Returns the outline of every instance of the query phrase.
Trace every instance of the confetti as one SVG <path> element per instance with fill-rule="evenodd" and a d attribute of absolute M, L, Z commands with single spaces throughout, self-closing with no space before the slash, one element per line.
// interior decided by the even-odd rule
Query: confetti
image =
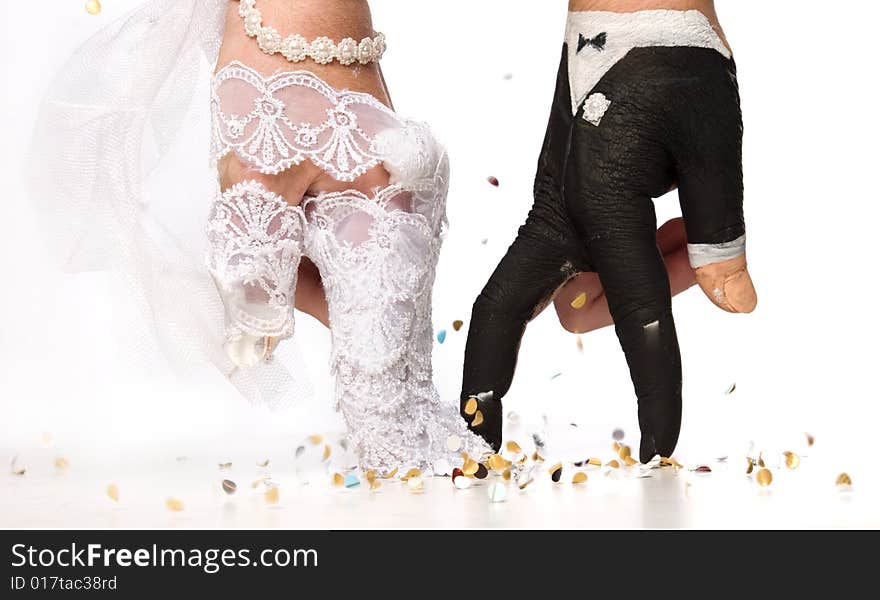
<path fill-rule="evenodd" d="M 266 459 L 262 461 L 257 463 L 257 467 L 261 468 L 265 468 L 269 466 L 270 460 Z"/>
<path fill-rule="evenodd" d="M 256 489 L 260 484 L 267 482 L 270 478 L 268 476 L 264 476 L 257 479 L 251 483 L 251 487 L 252 489 Z"/>
<path fill-rule="evenodd" d="M 572 484 L 579 484 L 587 482 L 588 478 L 587 474 L 582 472 L 575 472 L 572 478 Z"/>
<path fill-rule="evenodd" d="M 483 238 L 481 241 L 481 243 L 482 245 L 486 245 L 488 241 L 488 238 Z"/>
<path fill-rule="evenodd" d="M 513 78 L 513 74 L 511 73 L 505 73 L 502 77 L 503 80 L 508 81 L 512 79 Z"/>
<path fill-rule="evenodd" d="M 18 456 L 14 456 L 11 462 L 10 468 L 13 475 L 19 476 L 23 476 L 26 472 L 26 468 L 21 467 L 21 468 L 17 467 Z"/>
<path fill-rule="evenodd" d="M 331 455 L 331 446 L 326 444 L 325 443 L 324 450 L 322 457 L 322 461 L 324 461 L 328 460 Z"/>
<path fill-rule="evenodd" d="M 295 458 L 300 458 L 305 451 L 305 446 L 301 445 L 300 447 L 299 445 L 295 451 Z"/>
<path fill-rule="evenodd" d="M 447 449 L 452 452 L 457 452 L 461 447 L 461 438 L 456 435 L 450 435 L 447 439 Z"/>
<path fill-rule="evenodd" d="M 549 469 L 549 474 L 550 472 L 551 479 L 554 483 L 558 483 L 561 479 L 563 469 L 561 463 L 557 463 Z"/>
<path fill-rule="evenodd" d="M 624 459 L 625 464 L 628 466 L 633 466 L 639 463 L 635 459 L 630 456 L 626 456 Z"/>
<path fill-rule="evenodd" d="M 359 486 L 360 482 L 357 476 L 353 473 L 350 473 L 345 476 L 344 481 L 344 485 L 347 489 L 351 489 Z"/>
<path fill-rule="evenodd" d="M 496 482 L 490 485 L 488 489 L 488 495 L 490 502 L 494 503 L 498 503 L 505 502 L 507 498 L 507 492 L 506 487 L 504 484 Z"/>
<path fill-rule="evenodd" d="M 682 468 L 682 465 L 673 458 L 665 457 L 660 457 L 660 464 L 667 466 L 672 466 L 676 468 Z"/>
<path fill-rule="evenodd" d="M 835 482 L 837 486 L 852 486 L 852 478 L 845 472 L 840 474 L 837 478 Z"/>
<path fill-rule="evenodd" d="M 454 486 L 458 489 L 468 489 L 471 485 L 471 480 L 463 474 L 462 470 L 456 467 L 453 471 L 452 478 Z"/>
<path fill-rule="evenodd" d="M 421 471 L 416 468 L 410 468 L 405 475 L 401 476 L 400 480 L 405 482 L 409 480 L 409 479 L 413 477 L 417 477 L 421 476 Z"/>
<path fill-rule="evenodd" d="M 174 512 L 179 512 L 184 510 L 184 503 L 180 500 L 176 498 L 171 497 L 166 499 L 165 505 L 168 510 Z"/>
<path fill-rule="evenodd" d="M 320 435 L 311 435 L 306 439 L 314 445 L 318 445 L 319 444 L 323 441 L 323 437 Z"/>
<path fill-rule="evenodd" d="M 579 309 L 583 308 L 586 304 L 587 296 L 585 292 L 582 292 L 578 295 L 571 301 L 570 306 L 575 309 Z"/>
<path fill-rule="evenodd" d="M 463 325 L 463 321 L 461 320 L 454 320 L 452 324 L 453 329 L 457 332 L 461 329 Z"/>
<path fill-rule="evenodd" d="M 390 479 L 394 477 L 397 473 L 399 469 L 400 468 L 396 468 L 387 474 L 383 476 L 383 478 L 388 479 Z"/>
<path fill-rule="evenodd" d="M 222 488 L 225 493 L 229 495 L 235 494 L 237 490 L 237 486 L 235 482 L 227 479 L 222 480 Z"/>
<path fill-rule="evenodd" d="M 731 395 L 736 389 L 736 384 L 734 381 L 728 388 L 725 393 L 725 395 Z"/>
<path fill-rule="evenodd" d="M 763 454 L 762 451 L 759 455 L 757 462 L 757 465 L 762 468 L 766 466 L 764 461 L 763 458 Z"/>
<path fill-rule="evenodd" d="M 65 471 L 69 469 L 70 465 L 67 459 L 63 457 L 57 457 L 54 461 L 54 465 L 57 469 L 61 471 Z"/>
<path fill-rule="evenodd" d="M 514 441 L 507 441 L 506 447 L 508 451 L 514 454 L 518 454 L 522 452 L 521 447 Z"/>
<path fill-rule="evenodd" d="M 441 344 L 443 344 L 446 338 L 446 331 L 445 329 L 441 329 L 437 334 L 437 341 Z"/>
<path fill-rule="evenodd" d="M 487 177 L 488 184 L 489 182 L 492 186 L 497 187 L 499 186 L 499 181 L 496 177 L 492 176 Z"/>
<path fill-rule="evenodd" d="M 752 459 L 748 459 L 748 465 L 747 469 L 746 474 L 749 475 L 753 472 L 755 464 L 753 460 Z"/>
<path fill-rule="evenodd" d="M 469 476 L 474 476 L 479 469 L 479 464 L 471 458 L 467 458 L 463 464 L 461 469 L 464 475 Z"/>
<path fill-rule="evenodd" d="M 473 415 L 477 412 L 478 408 L 478 402 L 476 398 L 472 396 L 466 402 L 464 408 L 464 413 L 469 416 Z"/>
<path fill-rule="evenodd" d="M 99 0 L 88 0 L 85 5 L 86 12 L 91 15 L 96 15 L 100 13 L 102 8 Z"/>
<path fill-rule="evenodd" d="M 410 490 L 422 490 L 424 486 L 424 479 L 420 476 L 415 476 L 410 478 L 407 482 L 407 486 L 408 486 Z"/>
<path fill-rule="evenodd" d="M 277 504 L 279 500 L 280 495 L 280 491 L 277 485 L 271 485 L 267 490 L 265 494 L 265 500 L 267 504 Z"/>
<path fill-rule="evenodd" d="M 476 427 L 482 424 L 484 421 L 483 413 L 482 412 L 478 410 L 474 416 L 474 418 L 472 422 L 471 423 L 471 427 Z"/>
<path fill-rule="evenodd" d="M 115 484 L 111 484 L 107 486 L 106 491 L 107 496 L 114 501 L 117 502 L 119 501 L 119 487 Z"/>
<path fill-rule="evenodd" d="M 756 475 L 756 480 L 760 486 L 765 487 L 769 486 L 772 481 L 772 474 L 767 468 L 761 468 Z"/>
<path fill-rule="evenodd" d="M 704 465 L 700 465 L 694 469 L 695 472 L 700 473 L 708 473 L 712 472 L 711 468 L 708 466 Z"/>
<path fill-rule="evenodd" d="M 812 447 L 815 441 L 815 437 L 808 433 L 804 433 L 805 437 L 806 437 L 807 445 L 810 447 Z"/>
<path fill-rule="evenodd" d="M 558 372 L 556 373 L 550 377 L 550 380 L 554 380 L 561 376 L 563 374 L 560 372 Z"/>
<path fill-rule="evenodd" d="M 607 465 L 604 465 L 613 469 L 619 469 L 620 465 L 618 461 L 616 460 L 612 460 L 605 464 Z"/>
<path fill-rule="evenodd" d="M 373 490 L 377 489 L 381 487 L 381 482 L 377 480 L 372 480 L 374 481 L 369 481 L 369 485 L 371 490 Z"/>
<path fill-rule="evenodd" d="M 333 474 L 332 481 L 334 486 L 337 487 L 342 487 L 344 484 L 344 478 L 339 472 Z"/>
<path fill-rule="evenodd" d="M 475 478 L 480 480 L 488 478 L 488 470 L 486 466 L 480 463 L 477 470 L 474 475 Z"/>
<path fill-rule="evenodd" d="M 435 461 L 432 466 L 433 468 L 433 472 L 435 476 L 446 476 L 451 473 L 452 467 L 449 461 L 444 458 L 442 458 Z"/>
<path fill-rule="evenodd" d="M 220 470 L 227 470 L 231 468 L 232 466 L 232 462 L 227 462 L 223 463 L 219 463 L 218 466 Z"/>
<path fill-rule="evenodd" d="M 511 463 L 499 455 L 494 453 L 487 461 L 488 467 L 495 471 L 502 471 L 510 466 Z"/>
<path fill-rule="evenodd" d="M 536 451 L 535 451 L 532 456 L 532 460 L 535 462 L 543 462 L 546 460 Z"/>
<path fill-rule="evenodd" d="M 41 445 L 48 448 L 52 445 L 53 441 L 53 437 L 50 433 L 46 432 L 41 435 Z"/>
<path fill-rule="evenodd" d="M 511 469 L 509 468 L 502 472 L 501 476 L 503 480 L 508 481 L 511 479 L 512 473 Z"/>
<path fill-rule="evenodd" d="M 782 453 L 785 457 L 786 466 L 790 469 L 796 469 L 800 464 L 800 459 L 798 455 L 789 451 Z"/>
<path fill-rule="evenodd" d="M 583 342 L 581 336 L 577 334 L 576 339 L 576 346 L 579 352 L 583 352 L 584 348 Z"/>
<path fill-rule="evenodd" d="M 631 456 L 631 450 L 629 446 L 624 445 L 620 445 L 618 451 L 618 455 L 621 460 L 625 460 L 626 458 Z"/>
<path fill-rule="evenodd" d="M 589 465 L 601 467 L 602 463 L 601 459 L 597 458 L 589 458 L 587 462 Z"/>

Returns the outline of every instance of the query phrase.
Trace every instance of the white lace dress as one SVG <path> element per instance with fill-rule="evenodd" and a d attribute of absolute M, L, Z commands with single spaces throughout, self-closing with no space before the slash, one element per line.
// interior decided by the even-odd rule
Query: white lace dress
<path fill-rule="evenodd" d="M 339 181 L 351 182 L 379 164 L 389 172 L 390 185 L 367 195 L 355 189 L 323 194 L 293 206 L 255 179 L 242 181 L 217 195 L 207 228 L 210 245 L 208 264 L 226 308 L 227 344 L 252 344 L 259 353 L 267 339 L 293 336 L 297 267 L 305 255 L 319 267 L 328 303 L 332 342 L 331 371 L 335 379 L 335 403 L 347 422 L 349 438 L 363 468 L 387 472 L 398 467 L 428 468 L 439 458 L 460 458 L 448 448 L 447 439 L 454 434 L 462 440 L 461 450 L 479 458 L 491 452 L 482 440 L 468 431 L 454 404 L 441 402 L 432 381 L 431 293 L 445 219 L 449 161 L 426 125 L 403 119 L 368 94 L 336 90 L 309 71 L 286 72 L 267 77 L 236 61 L 217 72 L 212 85 L 213 160 L 231 153 L 263 174 L 277 174 L 307 159 Z"/>

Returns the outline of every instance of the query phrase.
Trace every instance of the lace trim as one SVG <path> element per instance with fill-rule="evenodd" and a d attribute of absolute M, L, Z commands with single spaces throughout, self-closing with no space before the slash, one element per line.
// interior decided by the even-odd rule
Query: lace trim
<path fill-rule="evenodd" d="M 250 180 L 235 185 L 221 194 L 214 203 L 207 227 L 209 250 L 207 261 L 209 270 L 218 288 L 226 310 L 227 320 L 227 339 L 234 340 L 243 335 L 286 337 L 292 335 L 294 327 L 293 310 L 293 299 L 303 247 L 304 213 L 300 207 L 290 205 L 280 196 L 269 191 L 259 182 Z"/>
<path fill-rule="evenodd" d="M 240 62 L 234 61 L 221 69 L 214 77 L 211 102 L 213 122 L 212 153 L 215 161 L 233 151 L 266 174 L 277 174 L 308 159 L 340 181 L 351 181 L 382 162 L 387 156 L 376 140 L 379 133 L 389 127 L 403 127 L 406 122 L 370 94 L 345 90 L 338 91 L 309 71 L 284 72 L 267 78 Z M 313 91 L 326 105 L 323 122 L 298 121 L 297 106 L 290 106 L 277 96 L 290 88 L 305 88 Z M 231 80 L 243 81 L 257 92 L 249 111 L 244 114 L 232 114 L 224 110 L 223 84 Z M 360 126 L 360 120 L 371 120 L 381 124 L 373 133 Z"/>

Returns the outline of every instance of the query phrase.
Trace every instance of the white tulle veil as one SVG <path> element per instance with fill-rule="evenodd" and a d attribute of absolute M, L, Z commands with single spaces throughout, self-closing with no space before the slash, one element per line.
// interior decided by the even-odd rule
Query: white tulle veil
<path fill-rule="evenodd" d="M 52 252 L 65 272 L 110 271 L 126 294 L 127 315 L 122 325 L 131 359 L 146 366 L 158 359 L 184 377 L 211 364 L 253 402 L 278 407 L 313 393 L 293 343 L 282 344 L 273 360 L 246 371 L 236 370 L 223 351 L 223 306 L 204 264 L 206 218 L 218 184 L 209 162 L 209 87 L 223 32 L 227 0 L 151 0 L 99 32 L 76 51 L 52 83 L 40 111 L 30 156 L 29 188 L 39 219 L 45 224 Z M 185 137 L 187 151 L 181 151 L 180 139 Z"/>

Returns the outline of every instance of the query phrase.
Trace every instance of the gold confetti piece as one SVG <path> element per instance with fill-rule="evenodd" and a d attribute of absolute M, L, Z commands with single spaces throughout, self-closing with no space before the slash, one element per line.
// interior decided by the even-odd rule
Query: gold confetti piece
<path fill-rule="evenodd" d="M 584 307 L 586 303 L 587 297 L 586 292 L 582 292 L 571 301 L 570 306 L 575 309 L 580 309 Z"/>
<path fill-rule="evenodd" d="M 597 458 L 591 458 L 586 462 L 590 465 L 595 466 L 600 466 L 603 464 L 602 463 L 601 459 Z"/>
<path fill-rule="evenodd" d="M 748 465 L 747 469 L 746 474 L 749 475 L 753 472 L 754 468 L 754 463 L 752 459 L 748 459 Z"/>
<path fill-rule="evenodd" d="M 534 482 L 534 478 L 531 478 L 526 481 L 518 486 L 520 490 L 524 490 L 527 486 Z"/>
<path fill-rule="evenodd" d="M 478 408 L 478 400 L 474 397 L 470 397 L 466 402 L 464 408 L 464 413 L 469 416 L 473 415 L 477 412 Z"/>
<path fill-rule="evenodd" d="M 577 336 L 576 337 L 576 346 L 578 350 L 578 351 L 583 352 L 584 348 L 583 342 L 581 336 L 579 335 Z"/>
<path fill-rule="evenodd" d="M 582 472 L 576 472 L 572 478 L 572 484 L 579 484 L 587 482 L 588 478 L 587 474 Z"/>
<path fill-rule="evenodd" d="M 464 463 L 461 469 L 464 475 L 469 476 L 475 475 L 479 468 L 479 464 L 469 457 Z"/>
<path fill-rule="evenodd" d="M 318 445 L 319 444 L 323 441 L 323 437 L 320 435 L 315 434 L 313 435 L 309 435 L 307 439 L 310 442 L 314 445 Z"/>
<path fill-rule="evenodd" d="M 184 503 L 180 500 L 176 498 L 171 497 L 166 500 L 165 505 L 167 510 L 175 512 L 184 511 Z"/>
<path fill-rule="evenodd" d="M 682 465 L 673 458 L 665 457 L 660 457 L 660 464 L 667 466 L 672 466 L 676 468 L 682 468 Z"/>
<path fill-rule="evenodd" d="M 88 0 L 85 5 L 86 11 L 91 15 L 96 15 L 100 13 L 102 8 L 99 0 Z"/>
<path fill-rule="evenodd" d="M 499 455 L 494 453 L 487 461 L 489 468 L 495 471 L 502 471 L 510 465 L 511 463 Z"/>
<path fill-rule="evenodd" d="M 50 447 L 53 442 L 53 436 L 47 432 L 42 434 L 41 439 L 41 445 L 44 447 Z"/>
<path fill-rule="evenodd" d="M 11 462 L 10 468 L 13 475 L 19 476 L 23 476 L 26 472 L 26 468 L 21 468 L 17 467 L 18 456 L 14 456 Z"/>
<path fill-rule="evenodd" d="M 517 464 L 521 465 L 525 464 L 528 459 L 528 458 L 524 453 L 519 460 L 518 459 Z"/>
<path fill-rule="evenodd" d="M 413 477 L 421 477 L 421 471 L 416 468 L 412 468 L 407 471 L 407 473 L 399 478 L 403 481 L 407 481 Z"/>
<path fill-rule="evenodd" d="M 224 463 L 219 463 L 218 466 L 220 470 L 227 470 L 231 468 L 232 466 L 232 462 L 228 462 Z"/>
<path fill-rule="evenodd" d="M 549 472 L 551 476 L 551 480 L 556 483 L 560 481 L 562 474 L 562 463 L 558 463 L 549 469 Z"/>
<path fill-rule="evenodd" d="M 800 459 L 798 455 L 789 451 L 783 453 L 786 460 L 786 466 L 790 469 L 796 469 L 800 464 Z"/>
<path fill-rule="evenodd" d="M 837 478 L 835 482 L 837 486 L 848 486 L 852 485 L 852 481 L 849 475 L 845 472 L 840 474 Z"/>
<path fill-rule="evenodd" d="M 251 487 L 252 489 L 256 489 L 259 485 L 269 480 L 270 479 L 268 476 L 264 476 L 257 479 L 251 483 Z"/>
<path fill-rule="evenodd" d="M 634 459 L 630 456 L 626 456 L 623 460 L 627 466 L 633 466 L 639 463 L 638 462 L 638 461 Z"/>
<path fill-rule="evenodd" d="M 454 320 L 452 324 L 454 331 L 459 331 L 463 325 L 463 321 L 461 320 Z"/>
<path fill-rule="evenodd" d="M 114 501 L 117 502 L 119 501 L 119 487 L 115 484 L 111 484 L 107 486 L 106 491 L 107 496 Z"/>
<path fill-rule="evenodd" d="M 604 465 L 611 468 L 616 469 L 620 468 L 620 463 L 616 460 L 612 460 Z"/>
<path fill-rule="evenodd" d="M 808 447 L 812 447 L 815 441 L 815 437 L 808 433 L 805 433 L 806 438 Z"/>
<path fill-rule="evenodd" d="M 613 443 L 613 448 L 615 452 L 618 452 L 619 451 L 621 446 L 617 440 L 616 439 Z"/>
<path fill-rule="evenodd" d="M 271 485 L 267 490 L 265 494 L 265 500 L 267 504 L 277 504 L 279 500 L 280 496 L 280 491 L 278 485 Z"/>
<path fill-rule="evenodd" d="M 372 480 L 374 481 L 369 481 L 369 486 L 371 490 L 379 489 L 381 486 L 381 482 L 377 480 Z"/>
<path fill-rule="evenodd" d="M 725 395 L 729 395 L 733 393 L 736 389 L 736 384 L 735 382 L 731 384 L 727 390 L 726 389 Z"/>
<path fill-rule="evenodd" d="M 257 463 L 257 466 L 261 468 L 269 467 L 268 466 L 270 462 L 270 460 L 268 459 L 264 459 L 266 460 Z"/>
<path fill-rule="evenodd" d="M 757 462 L 757 465 L 762 468 L 766 466 L 764 461 L 763 458 L 763 454 L 762 451 L 759 455 Z"/>
<path fill-rule="evenodd" d="M 69 470 L 70 465 L 67 459 L 63 457 L 57 457 L 54 461 L 54 466 L 58 469 L 64 471 Z"/>
<path fill-rule="evenodd" d="M 536 451 L 535 451 L 532 456 L 532 460 L 535 462 L 543 462 L 546 460 Z"/>
<path fill-rule="evenodd" d="M 390 479 L 394 477 L 397 473 L 399 469 L 400 468 L 396 468 L 387 474 L 382 476 L 385 479 Z"/>
<path fill-rule="evenodd" d="M 629 446 L 624 445 L 620 445 L 618 451 L 618 455 L 621 460 L 625 460 L 627 458 L 631 456 L 631 450 Z"/>
<path fill-rule="evenodd" d="M 337 487 L 341 487 L 344 483 L 344 478 L 341 474 L 337 472 L 338 473 L 334 473 L 332 479 L 333 485 Z"/>
<path fill-rule="evenodd" d="M 407 484 L 410 490 L 422 490 L 424 486 L 424 482 L 421 476 L 416 475 L 408 479 Z"/>
<path fill-rule="evenodd" d="M 501 476 L 503 480 L 508 481 L 511 479 L 512 473 L 510 467 L 502 472 Z"/>
<path fill-rule="evenodd" d="M 477 410 L 473 420 L 471 424 L 472 427 L 476 427 L 482 424 L 484 420 L 483 414 L 481 411 Z"/>
<path fill-rule="evenodd" d="M 520 446 L 514 441 L 511 441 L 507 442 L 506 447 L 508 451 L 515 454 L 519 454 L 522 450 Z"/>
<path fill-rule="evenodd" d="M 756 480 L 760 486 L 765 487 L 770 485 L 772 481 L 772 474 L 767 468 L 763 468 L 759 470 L 756 476 Z"/>
<path fill-rule="evenodd" d="M 330 457 L 331 453 L 331 446 L 325 444 L 324 449 L 324 451 L 322 457 L 322 461 L 326 461 Z"/>
<path fill-rule="evenodd" d="M 235 494 L 237 490 L 237 484 L 231 480 L 225 479 L 222 482 L 222 488 L 225 493 L 229 495 Z"/>
<path fill-rule="evenodd" d="M 369 482 L 374 482 L 377 478 L 377 473 L 376 471 L 371 469 L 367 471 L 365 475 L 365 479 Z"/>

